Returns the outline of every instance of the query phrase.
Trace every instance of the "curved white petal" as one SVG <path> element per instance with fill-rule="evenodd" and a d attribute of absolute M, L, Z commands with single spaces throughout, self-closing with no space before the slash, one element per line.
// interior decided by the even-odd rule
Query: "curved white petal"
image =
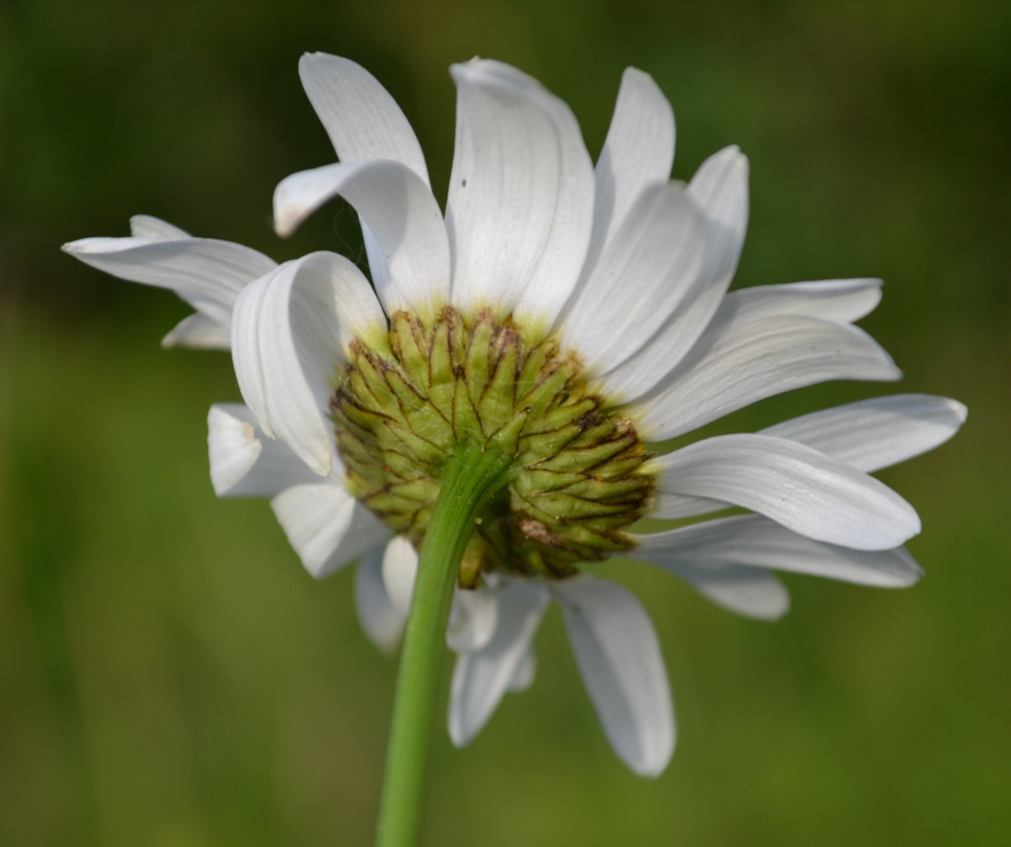
<path fill-rule="evenodd" d="M 730 145 L 709 156 L 700 166 L 689 182 L 688 191 L 705 211 L 714 231 L 709 244 L 715 260 L 712 267 L 715 287 L 725 290 L 736 269 L 745 238 L 749 214 L 749 161 L 736 145 Z"/>
<path fill-rule="evenodd" d="M 536 652 L 532 641 L 528 646 L 527 651 L 517 667 L 508 687 L 509 691 L 517 693 L 528 690 L 533 684 L 536 674 L 537 661 L 536 656 Z"/>
<path fill-rule="evenodd" d="M 130 218 L 131 237 L 140 238 L 185 239 L 191 238 L 189 233 L 184 230 L 158 218 L 147 215 L 135 215 Z"/>
<path fill-rule="evenodd" d="M 335 164 L 293 174 L 280 182 L 274 192 L 275 227 L 279 235 L 289 236 L 305 218 L 330 199 L 340 194 L 356 209 L 363 223 L 378 295 L 388 314 L 404 308 L 432 316 L 449 298 L 450 258 L 446 229 L 439 206 L 427 184 L 409 167 L 393 160 L 369 160 L 350 164 Z"/>
<path fill-rule="evenodd" d="M 733 277 L 745 238 L 748 216 L 748 160 L 735 146 L 719 151 L 704 162 L 688 185 L 687 191 L 702 208 L 708 221 L 704 270 L 665 322 L 633 357 L 611 368 L 601 381 L 609 395 L 623 401 L 641 396 L 671 372 L 696 342 L 716 312 Z"/>
<path fill-rule="evenodd" d="M 884 397 L 861 401 L 799 417 L 762 430 L 759 434 L 784 438 L 804 444 L 868 473 L 893 465 L 932 449 L 949 440 L 966 420 L 967 410 L 963 404 L 948 398 L 914 394 Z M 651 515 L 659 518 L 678 519 L 726 509 L 730 504 L 720 501 L 671 493 L 660 490 L 655 497 Z"/>
<path fill-rule="evenodd" d="M 673 111 L 669 102 L 650 75 L 630 66 L 624 71 L 609 129 L 594 171 L 595 189 L 593 228 L 583 276 L 587 276 L 613 234 L 622 223 L 633 204 L 645 188 L 654 182 L 665 182 L 669 179 L 674 158 L 676 131 Z"/>
<path fill-rule="evenodd" d="M 657 777 L 665 768 L 673 752 L 675 741 L 674 715 L 666 672 L 657 637 L 647 613 L 635 596 L 616 584 L 582 575 L 551 585 L 552 594 L 563 607 L 566 626 L 576 661 L 607 737 L 616 753 L 636 774 Z"/>
<path fill-rule="evenodd" d="M 329 483 L 292 486 L 273 498 L 271 505 L 292 546 L 311 575 L 318 579 L 325 577 L 369 549 L 383 542 L 390 534 L 390 530 L 378 522 L 369 510 L 345 492 L 342 486 Z"/>
<path fill-rule="evenodd" d="M 520 672 L 548 603 L 548 592 L 543 584 L 532 580 L 510 579 L 497 592 L 498 607 L 496 628 L 492 638 L 480 651 L 461 654 L 457 659 L 452 682 L 448 721 L 449 735 L 457 747 L 465 745 L 480 731 Z"/>
<path fill-rule="evenodd" d="M 162 339 L 161 346 L 166 349 L 177 346 L 200 349 L 229 350 L 231 343 L 230 318 L 227 324 L 202 312 L 196 312 L 183 319 Z"/>
<path fill-rule="evenodd" d="M 650 186 L 642 192 L 611 239 L 585 284 L 579 289 L 563 323 L 563 341 L 565 346 L 578 351 L 588 372 L 599 373 L 633 355 L 684 301 L 703 275 L 708 225 L 704 213 L 678 183 Z"/>
<path fill-rule="evenodd" d="M 602 379 L 612 397 L 630 399 L 641 395 L 675 373 L 674 365 L 687 354 L 689 358 L 699 351 L 688 349 L 693 344 L 702 349 L 715 337 L 727 332 L 730 327 L 766 317 L 800 315 L 847 323 L 858 320 L 874 309 L 881 299 L 881 279 L 862 278 L 782 284 L 739 289 L 723 296 L 726 287 L 709 286 L 696 304 L 689 300 L 691 311 L 682 310 L 633 358 Z M 710 315 L 712 320 L 702 333 L 692 331 L 692 327 L 700 328 Z M 714 304 L 711 298 L 717 290 L 719 294 Z M 719 304 L 714 314 L 708 308 Z"/>
<path fill-rule="evenodd" d="M 410 542 L 402 536 L 394 536 L 386 545 L 382 561 L 382 576 L 388 597 L 400 615 L 406 620 L 410 611 L 417 571 L 418 553 Z"/>
<path fill-rule="evenodd" d="M 397 103 L 376 78 L 357 63 L 342 57 L 318 52 L 304 54 L 299 61 L 299 74 L 305 91 L 332 142 L 339 159 L 346 163 L 370 159 L 391 159 L 401 162 L 413 171 L 428 185 L 429 179 L 423 153 L 413 129 Z"/>
<path fill-rule="evenodd" d="M 396 650 L 401 638 L 406 618 L 392 603 L 386 590 L 382 570 L 384 547 L 375 547 L 360 555 L 358 564 L 355 571 L 355 603 L 360 623 L 367 636 L 384 655 L 390 655 Z"/>
<path fill-rule="evenodd" d="M 248 408 L 239 404 L 216 404 L 211 407 L 208 417 L 208 438 L 211 481 L 218 497 L 257 496 L 272 497 L 285 489 L 295 485 L 319 482 L 319 477 L 310 470 L 283 441 L 268 438 L 261 432 L 254 416 Z"/>
<path fill-rule="evenodd" d="M 592 165 L 577 123 L 569 107 L 531 78 L 507 65 L 489 60 L 476 60 L 451 67 L 458 93 L 456 142 L 447 206 L 447 223 L 453 259 L 452 303 L 466 309 L 488 307 L 507 313 L 514 310 L 517 318 L 536 328 L 548 329 L 573 289 L 585 257 L 592 225 L 594 190 Z"/>
<path fill-rule="evenodd" d="M 245 246 L 218 240 L 187 237 L 170 238 L 158 236 L 119 238 L 85 238 L 63 245 L 63 251 L 85 263 L 121 279 L 173 290 L 185 299 L 195 297 L 212 301 L 230 309 L 243 289 L 252 281 L 275 269 L 278 265 L 266 256 Z"/>
<path fill-rule="evenodd" d="M 799 314 L 847 323 L 855 322 L 870 313 L 880 303 L 882 281 L 876 277 L 801 282 L 745 288 L 729 293 L 721 307 L 720 319 L 732 312 L 748 319 L 774 315 Z"/>
<path fill-rule="evenodd" d="M 713 340 L 751 321 L 779 316 L 796 315 L 847 323 L 858 320 L 874 309 L 881 299 L 881 280 L 872 278 L 804 282 L 746 288 L 726 294 L 702 335 L 690 335 L 691 343 L 698 343 L 690 352 L 683 346 L 673 349 L 675 338 L 675 323 L 671 322 L 634 358 L 603 378 L 608 390 L 616 398 L 632 398 L 661 383 L 665 384 L 678 373 L 672 366 L 687 353 L 687 362 L 704 350 Z M 704 297 L 709 297 L 714 289 L 709 289 Z M 693 313 L 690 317 L 694 321 L 699 317 Z"/>
<path fill-rule="evenodd" d="M 624 555 L 663 566 L 709 566 L 727 564 L 762 569 L 768 568 L 806 574 L 869 586 L 895 588 L 908 587 L 919 580 L 924 573 L 904 547 L 878 551 L 865 551 L 819 542 L 791 531 L 761 515 L 741 515 L 696 524 L 665 532 L 632 536 L 639 546 Z"/>
<path fill-rule="evenodd" d="M 689 431 L 761 399 L 793 389 L 833 379 L 892 381 L 902 377 L 889 356 L 873 339 L 857 327 L 802 315 L 788 314 L 741 321 L 730 319 L 705 334 L 670 376 L 653 391 L 630 406 L 642 438 L 651 441 L 665 440 Z"/>
<path fill-rule="evenodd" d="M 685 304 L 637 355 L 608 374 L 602 380 L 613 397 L 630 399 L 639 396 L 674 374 L 674 368 L 696 343 L 698 348 L 705 349 L 712 339 L 752 320 L 773 316 L 800 315 L 848 323 L 858 320 L 874 309 L 881 299 L 881 279 L 868 278 L 794 283 L 746 288 L 724 294 L 734 272 L 743 242 L 747 217 L 747 160 L 733 148 L 728 148 L 704 163 L 689 188 L 700 178 L 710 205 L 709 213 L 723 218 L 710 217 L 710 269 L 714 276 L 713 280 L 685 299 Z"/>
<path fill-rule="evenodd" d="M 786 614 L 790 606 L 790 596 L 784 585 L 774 576 L 763 569 L 754 567 L 745 567 L 717 560 L 670 561 L 650 558 L 645 560 L 682 579 L 712 602 L 734 613 L 757 619 L 774 621 Z"/>
<path fill-rule="evenodd" d="M 249 420 L 252 416 L 245 407 L 237 404 L 218 404 L 211 407 L 208 417 L 208 439 L 211 481 L 217 497 L 226 496 L 240 486 L 241 482 L 248 476 L 263 452 L 263 443 L 258 436 L 256 424 Z M 271 493 L 276 494 L 286 485 Z"/>
<path fill-rule="evenodd" d="M 704 497 L 691 496 L 659 490 L 653 496 L 653 504 L 649 511 L 650 517 L 666 519 L 679 519 L 701 515 L 730 508 L 732 504 L 722 501 Z"/>
<path fill-rule="evenodd" d="M 468 653 L 477 651 L 485 647 L 493 636 L 497 625 L 498 609 L 498 589 L 482 587 L 471 590 L 457 587 L 455 591 L 446 634 L 446 642 L 448 647 L 458 653 Z"/>
<path fill-rule="evenodd" d="M 319 252 L 288 263 L 248 287 L 239 298 L 233 314 L 232 339 L 233 361 L 242 396 L 269 437 L 280 436 L 313 471 L 324 476 L 331 471 L 331 428 L 325 416 L 339 366 L 344 360 L 344 349 L 353 337 L 369 338 L 385 331 L 385 317 L 366 280 L 352 263 L 337 254 Z"/>
<path fill-rule="evenodd" d="M 920 531 L 920 521 L 914 509 L 901 497 L 879 481 L 845 463 L 795 441 L 758 434 L 732 434 L 705 439 L 649 462 L 658 472 L 657 484 L 661 491 L 724 501 L 756 511 L 799 533 L 818 540 L 863 550 L 882 550 L 896 547 Z"/>
<path fill-rule="evenodd" d="M 950 439 L 967 419 L 967 409 L 963 404 L 948 398 L 918 394 L 906 394 L 870 399 L 810 414 L 780 423 L 763 430 L 762 434 L 793 440 L 807 445 L 839 459 L 865 472 L 872 472 L 898 463 L 935 448 Z"/>

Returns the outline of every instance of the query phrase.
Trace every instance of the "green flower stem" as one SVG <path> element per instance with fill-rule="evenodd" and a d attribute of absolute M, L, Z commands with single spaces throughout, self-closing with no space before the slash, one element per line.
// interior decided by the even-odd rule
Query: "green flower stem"
<path fill-rule="evenodd" d="M 454 586 L 463 554 L 478 516 L 491 497 L 508 482 L 506 472 L 513 459 L 492 448 L 485 449 L 470 440 L 460 443 L 444 472 L 440 490 L 422 545 L 412 603 L 403 643 L 376 843 L 377 847 L 412 847 L 418 823 L 424 765 L 435 696 L 436 682 Z"/>

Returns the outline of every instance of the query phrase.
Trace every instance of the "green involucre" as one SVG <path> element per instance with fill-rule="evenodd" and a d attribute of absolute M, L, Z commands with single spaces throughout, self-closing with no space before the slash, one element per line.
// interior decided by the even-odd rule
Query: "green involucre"
<path fill-rule="evenodd" d="M 404 311 L 393 315 L 386 348 L 356 340 L 350 346 L 350 362 L 331 400 L 340 452 L 346 466 L 348 490 L 390 527 L 420 547 L 437 498 L 446 463 L 458 445 L 468 440 L 512 457 L 507 485 L 482 511 L 461 563 L 460 584 L 473 587 L 482 570 L 501 570 L 561 578 L 576 573 L 576 563 L 601 560 L 607 553 L 629 549 L 633 544 L 622 531 L 640 517 L 654 489 L 653 477 L 639 468 L 650 455 L 629 420 L 607 409 L 603 398 L 590 393 L 577 357 L 560 350 L 555 338 L 528 345 L 520 328 L 485 311 L 470 319 L 448 306 L 431 326 Z"/>

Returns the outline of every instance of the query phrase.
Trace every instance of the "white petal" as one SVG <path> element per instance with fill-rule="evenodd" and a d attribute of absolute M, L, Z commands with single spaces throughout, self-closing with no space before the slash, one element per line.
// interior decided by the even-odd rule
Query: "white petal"
<path fill-rule="evenodd" d="M 925 452 L 947 441 L 966 419 L 967 411 L 964 405 L 954 400 L 926 395 L 896 395 L 863 401 L 807 415 L 769 427 L 760 433 L 800 442 L 838 459 L 864 472 L 879 470 Z M 730 504 L 719 501 L 662 492 L 656 495 L 652 516 L 673 519 L 699 515 L 725 508 Z"/>
<path fill-rule="evenodd" d="M 228 302 L 185 292 L 176 292 L 179 297 L 193 307 L 201 314 L 209 319 L 210 323 L 216 324 L 220 327 L 220 331 L 230 333 L 231 319 L 235 300 L 230 297 Z"/>
<path fill-rule="evenodd" d="M 727 332 L 730 326 L 740 326 L 750 321 L 773 316 L 800 315 L 847 323 L 858 320 L 874 309 L 881 299 L 881 280 L 872 278 L 804 282 L 746 288 L 727 293 L 702 336 L 691 334 L 688 321 L 681 327 L 679 341 L 698 339 L 696 347 L 703 349 L 715 337 Z M 608 389 L 621 398 L 639 396 L 672 373 L 674 365 L 689 348 L 681 345 L 674 351 L 675 325 L 672 321 L 643 349 L 642 353 L 605 377 Z M 715 288 L 709 288 L 700 301 L 710 298 Z M 702 325 L 696 321 L 699 315 L 693 314 L 689 317 L 696 327 Z M 697 353 L 697 349 L 690 352 L 689 357 Z"/>
<path fill-rule="evenodd" d="M 453 675 L 448 721 L 449 733 L 454 744 L 459 747 L 469 742 L 486 723 L 519 672 L 548 603 L 548 593 L 543 584 L 532 580 L 509 579 L 498 592 L 498 609 L 496 630 L 490 642 L 477 652 L 460 654 Z"/>
<path fill-rule="evenodd" d="M 210 471 L 213 486 L 217 497 L 225 496 L 238 486 L 256 464 L 263 450 L 263 443 L 257 436 L 257 428 L 239 409 L 248 412 L 246 408 L 233 405 L 218 404 L 212 406 L 208 415 Z"/>
<path fill-rule="evenodd" d="M 387 592 L 383 578 L 382 567 L 384 548 L 375 547 L 361 555 L 355 573 L 355 603 L 361 625 L 367 636 L 383 654 L 390 655 L 396 650 L 401 638 L 406 618 L 392 603 Z"/>
<path fill-rule="evenodd" d="M 701 274 L 663 325 L 634 357 L 622 363 L 616 363 L 602 380 L 606 393 L 619 400 L 630 400 L 640 396 L 652 388 L 675 367 L 696 342 L 714 315 L 734 274 L 745 238 L 748 216 L 748 160 L 736 147 L 729 147 L 706 159 L 689 184 L 687 191 L 704 210 L 708 222 L 706 242 L 705 273 Z"/>
<path fill-rule="evenodd" d="M 594 190 L 592 166 L 577 123 L 569 107 L 531 78 L 507 65 L 495 61 L 477 60 L 451 67 L 458 92 L 456 144 L 447 207 L 447 221 L 453 258 L 452 303 L 468 310 L 488 306 L 506 314 L 511 311 L 534 328 L 548 329 L 574 287 L 585 257 L 592 224 Z"/>
<path fill-rule="evenodd" d="M 833 379 L 892 381 L 902 377 L 889 356 L 872 338 L 856 327 L 802 315 L 781 315 L 739 322 L 731 319 L 708 331 L 662 384 L 630 407 L 642 438 L 657 442 L 687 432 L 754 402 L 779 393 Z"/>
<path fill-rule="evenodd" d="M 341 194 L 356 209 L 363 223 L 378 295 L 389 315 L 402 308 L 430 315 L 447 302 L 449 294 L 450 258 L 446 229 L 439 206 L 427 184 L 412 170 L 399 162 L 388 160 L 370 160 L 351 164 L 336 164 L 294 174 L 280 182 L 274 193 L 274 214 L 276 231 L 283 236 L 290 235 L 305 218 L 329 199 Z"/>
<path fill-rule="evenodd" d="M 635 353 L 681 304 L 686 296 L 697 286 L 704 271 L 707 225 L 704 214 L 692 198 L 676 182 L 647 188 L 628 212 L 624 222 L 613 236 L 585 285 L 579 291 L 563 323 L 563 343 L 579 351 L 585 367 L 592 373 L 602 373 Z"/>
<path fill-rule="evenodd" d="M 146 215 L 135 215 L 130 218 L 131 237 L 140 238 L 185 239 L 191 238 L 189 233 L 167 222 L 155 217 Z"/>
<path fill-rule="evenodd" d="M 642 395 L 674 372 L 675 367 L 698 341 L 695 355 L 731 326 L 738 326 L 755 319 L 780 315 L 803 315 L 841 322 L 852 322 L 872 311 L 881 299 L 881 279 L 834 280 L 751 287 L 724 294 L 732 278 L 743 244 L 747 219 L 747 160 L 734 147 L 725 149 L 705 162 L 689 186 L 689 191 L 704 196 L 710 221 L 708 267 L 713 279 L 689 292 L 682 305 L 661 330 L 631 359 L 604 376 L 601 381 L 609 395 L 617 401 L 629 400 Z"/>
<path fill-rule="evenodd" d="M 446 644 L 457 653 L 468 653 L 477 651 L 486 646 L 494 634 L 496 628 L 498 611 L 497 589 L 482 587 L 472 590 L 457 587 L 455 591 L 446 634 Z"/>
<path fill-rule="evenodd" d="M 661 568 L 684 580 L 706 598 L 729 611 L 749 617 L 764 620 L 777 620 L 789 610 L 790 598 L 787 590 L 777 578 L 760 568 L 739 566 L 735 564 L 709 560 L 668 562 L 663 560 L 646 559 Z"/>
<path fill-rule="evenodd" d="M 406 619 L 410 611 L 417 571 L 418 553 L 410 542 L 402 536 L 394 536 L 386 546 L 382 562 L 382 578 L 390 600 L 399 613 Z"/>
<path fill-rule="evenodd" d="M 239 294 L 251 282 L 278 267 L 273 260 L 256 251 L 238 244 L 218 240 L 186 237 L 171 238 L 159 237 L 86 238 L 63 245 L 64 251 L 91 266 L 122 279 L 172 290 L 187 299 L 197 297 L 220 304 L 227 310 L 231 308 Z"/>
<path fill-rule="evenodd" d="M 231 343 L 230 322 L 224 323 L 201 312 L 197 312 L 185 318 L 163 338 L 161 344 L 164 349 L 179 346 L 197 349 L 229 350 Z"/>
<path fill-rule="evenodd" d="M 848 323 L 856 321 L 870 313 L 880 303 L 882 280 L 875 278 L 858 278 L 794 283 L 744 288 L 728 294 L 718 316 L 721 320 L 731 313 L 750 319 L 772 315 L 799 314 Z"/>
<path fill-rule="evenodd" d="M 649 617 L 637 598 L 623 588 L 612 583 L 584 575 L 551 585 L 552 593 L 563 607 L 567 631 L 577 663 L 606 735 L 617 755 L 637 774 L 656 777 L 664 770 L 674 749 L 675 735 L 674 717 L 668 682 L 658 640 Z"/>
<path fill-rule="evenodd" d="M 763 434 L 794 440 L 833 456 L 865 472 L 872 472 L 898 463 L 935 448 L 952 437 L 966 419 L 967 408 L 953 399 L 919 394 L 908 394 L 871 399 L 817 412 L 793 419 L 762 430 Z"/>
<path fill-rule="evenodd" d="M 254 415 L 247 407 L 237 404 L 217 404 L 212 406 L 208 415 L 210 468 L 211 477 L 215 492 L 220 497 L 255 496 L 271 497 L 294 485 L 319 482 L 319 478 L 304 464 L 283 441 L 266 438 L 260 430 Z"/>
<path fill-rule="evenodd" d="M 766 435 L 734 434 L 706 439 L 649 462 L 653 469 L 659 469 L 658 486 L 664 492 L 716 499 L 751 509 L 811 538 L 863 550 L 881 550 L 896 547 L 920 531 L 920 522 L 913 507 L 882 483 L 855 468 L 803 444 Z"/>
<path fill-rule="evenodd" d="M 513 677 L 508 686 L 509 691 L 518 693 L 529 689 L 532 685 L 536 675 L 537 660 L 536 659 L 536 652 L 532 641 L 528 646 L 527 651 L 517 667 Z"/>
<path fill-rule="evenodd" d="M 718 257 L 713 267 L 714 276 L 720 281 L 716 284 L 725 290 L 736 269 L 746 234 L 749 212 L 749 164 L 747 158 L 736 145 L 730 145 L 707 158 L 700 166 L 689 183 L 688 191 L 705 211 L 714 231 L 710 246 Z"/>
<path fill-rule="evenodd" d="M 392 97 L 373 75 L 356 63 L 345 58 L 319 52 L 303 54 L 299 62 L 299 73 L 304 89 L 326 130 L 341 161 L 347 163 L 369 159 L 391 159 L 401 162 L 412 170 L 428 185 L 429 179 L 423 153 L 415 134 L 403 112 Z"/>
<path fill-rule="evenodd" d="M 385 89 L 369 72 L 351 60 L 323 53 L 304 54 L 299 63 L 299 71 L 305 90 L 328 134 L 341 161 L 346 164 L 369 160 L 387 159 L 401 163 L 415 173 L 427 187 L 430 183 L 423 153 L 411 126 L 395 101 Z M 381 291 L 389 286 L 390 272 L 383 249 L 377 241 L 365 219 L 361 218 L 365 246 L 373 276 Z M 441 302 L 448 298 L 448 273 L 445 291 L 441 291 Z"/>
<path fill-rule="evenodd" d="M 649 513 L 651 517 L 667 519 L 679 519 L 701 515 L 730 508 L 731 504 L 718 500 L 672 493 L 661 490 L 655 493 L 652 506 Z"/>
<path fill-rule="evenodd" d="M 595 194 L 592 236 L 583 275 L 587 276 L 609 240 L 624 220 L 632 205 L 647 186 L 656 182 L 666 182 L 669 178 L 674 158 L 675 140 L 675 125 L 673 111 L 668 101 L 650 75 L 629 66 L 624 72 L 609 130 L 595 168 Z"/>
<path fill-rule="evenodd" d="M 869 586 L 897 588 L 910 586 L 919 580 L 923 572 L 903 546 L 881 551 L 863 551 L 816 541 L 793 532 L 759 515 L 743 515 L 704 522 L 670 531 L 634 537 L 639 546 L 625 555 L 659 564 L 663 567 L 673 566 L 729 564 L 760 569 L 769 568 L 807 574 Z"/>
<path fill-rule="evenodd" d="M 284 491 L 271 501 L 272 507 L 292 546 L 311 575 L 318 579 L 325 577 L 340 567 L 386 539 L 391 531 L 377 521 L 370 511 L 345 492 L 342 486 L 328 483 L 295 486 Z"/>
<path fill-rule="evenodd" d="M 385 318 L 366 280 L 352 263 L 337 254 L 319 252 L 283 265 L 279 270 L 249 286 L 238 299 L 233 316 L 232 339 L 233 364 L 243 397 L 268 435 L 282 437 L 308 466 L 322 476 L 331 472 L 332 434 L 327 416 L 328 404 L 347 343 L 354 337 L 370 338 L 385 331 Z"/>

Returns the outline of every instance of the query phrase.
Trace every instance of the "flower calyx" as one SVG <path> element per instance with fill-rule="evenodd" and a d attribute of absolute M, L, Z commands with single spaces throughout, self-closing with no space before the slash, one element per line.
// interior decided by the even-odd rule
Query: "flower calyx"
<path fill-rule="evenodd" d="M 651 455 L 639 439 L 631 421 L 608 408 L 604 399 L 588 391 L 586 378 L 576 355 L 561 350 L 555 338 L 528 345 L 522 328 L 485 310 L 471 318 L 448 306 L 430 323 L 401 310 L 392 316 L 387 347 L 352 341 L 348 361 L 330 404 L 349 491 L 391 528 L 420 547 L 438 495 L 444 467 L 459 445 L 468 440 L 510 458 L 506 483 L 479 515 L 460 568 L 460 585 L 473 588 L 483 572 L 500 571 L 561 578 L 576 574 L 576 563 L 597 561 L 634 545 L 623 531 L 642 515 L 654 490 L 653 476 L 640 468 Z"/>

